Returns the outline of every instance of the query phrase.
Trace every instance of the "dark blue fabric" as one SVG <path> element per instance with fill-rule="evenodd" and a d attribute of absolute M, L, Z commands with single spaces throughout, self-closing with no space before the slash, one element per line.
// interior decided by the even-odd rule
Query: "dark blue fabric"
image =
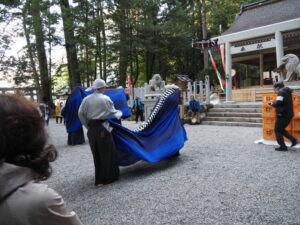
<path fill-rule="evenodd" d="M 78 110 L 83 99 L 87 96 L 93 93 L 93 91 L 87 92 L 85 91 L 86 87 L 82 87 L 78 86 L 79 87 L 74 88 L 68 98 L 65 106 L 62 111 L 62 115 L 64 116 L 66 124 L 67 131 L 68 133 L 76 131 L 82 128 L 82 124 L 79 119 L 78 114 Z M 123 115 L 122 117 L 126 117 L 131 116 L 131 114 L 130 110 L 127 105 L 126 96 L 123 88 L 118 88 L 116 89 L 106 89 L 105 93 L 104 94 L 109 96 L 114 103 L 115 108 L 122 111 Z"/>
<path fill-rule="evenodd" d="M 157 162 L 173 155 L 179 151 L 183 147 L 184 143 L 187 139 L 186 133 L 181 121 L 178 110 L 179 96 L 179 91 L 176 91 L 167 98 L 165 102 L 157 113 L 152 122 L 142 131 L 132 131 L 112 121 L 111 124 L 114 128 L 112 132 L 119 158 L 119 165 L 124 166 L 134 163 L 140 160 L 144 160 L 150 162 Z"/>

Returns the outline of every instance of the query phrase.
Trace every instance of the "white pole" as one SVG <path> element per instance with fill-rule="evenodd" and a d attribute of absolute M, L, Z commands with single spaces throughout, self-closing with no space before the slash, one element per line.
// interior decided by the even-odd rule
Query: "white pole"
<path fill-rule="evenodd" d="M 231 44 L 230 42 L 226 42 L 225 46 L 226 60 L 226 101 L 232 101 L 232 77 L 231 73 L 232 69 L 232 58 L 230 50 L 231 46 Z"/>
<path fill-rule="evenodd" d="M 200 92 L 200 102 L 203 102 L 203 81 L 198 82 L 201 84 L 199 84 L 200 86 L 200 90 L 199 88 Z"/>
<path fill-rule="evenodd" d="M 206 97 L 205 95 L 206 99 L 206 104 L 209 104 L 210 102 L 210 79 L 208 75 L 206 75 L 205 78 L 205 88 L 206 94 L 205 93 Z"/>

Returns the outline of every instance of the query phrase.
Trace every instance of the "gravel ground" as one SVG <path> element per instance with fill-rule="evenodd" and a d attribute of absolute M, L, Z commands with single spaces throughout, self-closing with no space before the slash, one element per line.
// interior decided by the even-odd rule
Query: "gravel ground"
<path fill-rule="evenodd" d="M 63 125 L 57 124 L 51 119 L 49 127 L 51 142 L 56 145 L 59 152 L 59 159 L 53 163 L 54 173 L 47 183 L 63 196 L 68 206 L 76 212 L 85 225 L 116 224 L 128 225 L 139 224 L 145 225 L 162 224 L 220 224 L 225 225 L 248 224 L 292 225 L 300 224 L 300 150 L 291 150 L 287 152 L 280 152 L 274 151 L 274 147 L 254 144 L 254 141 L 260 139 L 262 134 L 261 128 L 231 127 L 196 125 L 185 125 L 189 139 L 182 150 L 179 158 L 166 160 L 156 163 L 139 162 L 131 166 L 121 168 L 121 176 L 119 180 L 111 184 L 98 188 L 94 187 L 94 170 L 92 156 L 88 144 L 70 147 L 66 145 L 67 137 Z M 124 121 L 122 125 L 134 129 L 137 125 L 133 122 Z"/>

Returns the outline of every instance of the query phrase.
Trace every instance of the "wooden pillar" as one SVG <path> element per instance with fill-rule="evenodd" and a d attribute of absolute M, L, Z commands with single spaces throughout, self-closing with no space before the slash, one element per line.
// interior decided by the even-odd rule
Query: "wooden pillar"
<path fill-rule="evenodd" d="M 260 86 L 263 86 L 263 76 L 264 68 L 263 55 L 264 54 L 260 53 L 259 58 L 259 63 L 260 71 L 259 69 L 260 73 Z"/>
<path fill-rule="evenodd" d="M 276 31 L 275 33 L 276 49 L 276 57 L 277 67 L 279 67 L 281 63 L 281 58 L 284 56 L 283 41 L 282 33 L 280 31 Z M 281 73 L 280 72 L 279 81 L 283 81 L 283 74 Z"/>

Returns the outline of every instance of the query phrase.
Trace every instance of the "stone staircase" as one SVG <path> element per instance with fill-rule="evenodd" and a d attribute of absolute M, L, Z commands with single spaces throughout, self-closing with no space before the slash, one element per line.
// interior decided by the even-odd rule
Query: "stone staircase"
<path fill-rule="evenodd" d="M 231 126 L 255 127 L 262 127 L 262 109 L 261 102 L 248 102 L 246 103 L 229 103 L 231 104 L 226 103 L 215 105 L 211 108 L 202 122 L 203 125 Z"/>

